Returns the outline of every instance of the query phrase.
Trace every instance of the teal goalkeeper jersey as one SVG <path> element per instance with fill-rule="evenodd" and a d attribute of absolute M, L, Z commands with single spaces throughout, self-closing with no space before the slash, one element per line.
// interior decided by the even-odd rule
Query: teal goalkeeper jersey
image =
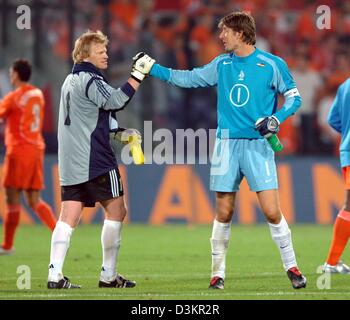
<path fill-rule="evenodd" d="M 192 70 L 174 70 L 155 64 L 151 70 L 151 75 L 169 83 L 184 88 L 192 88 L 217 86 L 217 106 L 218 120 L 217 137 L 222 137 L 221 132 L 224 128 L 229 130 L 229 138 L 236 138 L 259 139 L 263 137 L 254 129 L 256 120 L 262 117 L 275 115 L 281 123 L 288 117 L 296 112 L 301 104 L 301 98 L 286 63 L 280 58 L 256 48 L 253 53 L 245 57 L 239 57 L 231 53 L 218 56 L 208 64 Z M 285 97 L 284 105 L 277 111 L 279 93 Z"/>

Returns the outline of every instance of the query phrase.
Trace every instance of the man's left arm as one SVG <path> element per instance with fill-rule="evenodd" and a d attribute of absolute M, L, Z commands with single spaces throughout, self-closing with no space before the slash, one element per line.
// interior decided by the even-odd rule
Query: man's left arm
<path fill-rule="evenodd" d="M 288 67 L 284 60 L 280 59 L 276 60 L 275 80 L 275 85 L 279 94 L 283 95 L 285 100 L 282 106 L 274 115 L 278 120 L 281 123 L 296 112 L 300 107 L 302 103 L 302 99 L 292 76 L 289 71 Z"/>
<path fill-rule="evenodd" d="M 12 93 L 8 93 L 3 99 L 4 100 L 0 100 L 0 119 L 3 119 L 7 117 L 10 112 L 12 108 L 14 103 L 13 99 L 13 95 Z"/>

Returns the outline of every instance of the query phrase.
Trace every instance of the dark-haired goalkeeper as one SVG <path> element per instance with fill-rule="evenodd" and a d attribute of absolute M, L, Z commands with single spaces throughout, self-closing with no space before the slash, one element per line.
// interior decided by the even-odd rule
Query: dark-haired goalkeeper
<path fill-rule="evenodd" d="M 245 176 L 252 191 L 256 192 L 261 208 L 268 222 L 272 237 L 278 247 L 284 268 L 295 289 L 306 287 L 306 278 L 299 272 L 292 243 L 291 233 L 280 207 L 276 167 L 273 151 L 265 138 L 278 132 L 279 125 L 301 106 L 301 98 L 285 62 L 280 58 L 255 47 L 256 32 L 254 19 L 249 14 L 242 12 L 234 12 L 221 19 L 219 26 L 221 31 L 219 36 L 227 52 L 217 57 L 205 66 L 188 71 L 173 70 L 156 64 L 152 67 L 150 74 L 155 77 L 174 85 L 185 88 L 191 88 L 217 86 L 217 106 L 218 118 L 217 137 L 211 169 L 210 186 L 216 193 L 216 216 L 214 221 L 211 239 L 212 253 L 212 273 L 209 288 L 224 289 L 225 261 L 231 233 L 231 223 L 236 197 L 241 181 Z M 284 95 L 285 104 L 277 110 L 278 95 Z M 264 118 L 257 127 L 255 124 L 260 118 Z"/>

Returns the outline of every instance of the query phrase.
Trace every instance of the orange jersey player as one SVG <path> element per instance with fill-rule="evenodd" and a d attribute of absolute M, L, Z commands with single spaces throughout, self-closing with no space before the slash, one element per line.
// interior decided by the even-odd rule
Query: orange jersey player
<path fill-rule="evenodd" d="M 0 104 L 0 118 L 6 118 L 5 140 L 6 150 L 6 156 L 4 166 L 4 188 L 13 187 L 19 189 L 35 189 L 39 190 L 43 188 L 42 160 L 45 146 L 41 132 L 43 120 L 44 99 L 41 90 L 29 84 L 24 84 L 8 94 Z"/>
<path fill-rule="evenodd" d="M 5 142 L 7 148 L 11 148 L 21 145 L 29 145 L 38 149 L 43 150 L 45 146 L 41 131 L 43 122 L 44 108 L 45 103 L 42 91 L 30 84 L 25 83 L 7 95 L 0 104 L 0 117 L 7 119 L 6 135 Z"/>
<path fill-rule="evenodd" d="M 42 136 L 42 131 L 45 102 L 42 91 L 28 83 L 31 73 L 31 67 L 28 61 L 20 59 L 15 61 L 10 69 L 10 80 L 15 89 L 6 96 L 0 103 L 0 118 L 6 120 L 5 139 L 6 151 L 3 168 L 3 184 L 6 194 L 7 211 L 5 217 L 3 226 L 4 232 L 4 240 L 0 250 L 0 255 L 9 254 L 13 253 L 13 245 L 15 232 L 19 222 L 20 210 L 20 194 L 23 189 L 28 204 L 44 223 L 53 231 L 56 223 L 56 219 L 49 205 L 40 199 L 40 190 L 44 188 L 43 162 L 44 158 L 45 146 L 44 140 Z"/>

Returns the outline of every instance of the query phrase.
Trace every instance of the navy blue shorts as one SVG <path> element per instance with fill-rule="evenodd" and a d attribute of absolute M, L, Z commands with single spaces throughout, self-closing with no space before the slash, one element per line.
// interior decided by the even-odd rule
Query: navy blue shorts
<path fill-rule="evenodd" d="M 124 195 L 124 191 L 118 167 L 98 177 L 86 182 L 80 184 L 67 186 L 61 186 L 61 201 L 78 201 L 84 203 L 84 207 L 94 207 L 96 202 L 104 201 Z"/>

